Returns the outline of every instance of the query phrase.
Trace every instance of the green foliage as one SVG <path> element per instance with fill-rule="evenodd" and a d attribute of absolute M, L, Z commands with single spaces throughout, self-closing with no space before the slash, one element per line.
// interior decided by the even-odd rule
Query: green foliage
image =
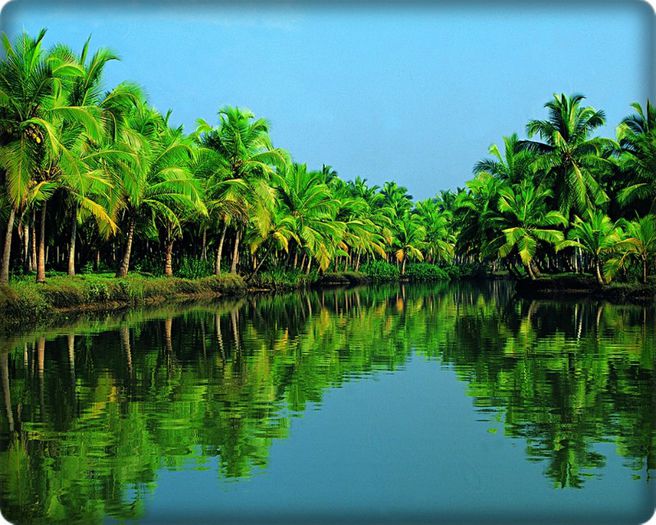
<path fill-rule="evenodd" d="M 211 276 L 214 270 L 212 261 L 199 258 L 184 256 L 181 261 L 178 269 L 176 273 L 179 277 L 187 279 L 196 279 Z"/>
<path fill-rule="evenodd" d="M 450 275 L 446 270 L 436 265 L 428 263 L 411 263 L 407 265 L 405 276 L 412 281 L 431 281 L 450 280 Z"/>
<path fill-rule="evenodd" d="M 375 282 L 399 280 L 400 276 L 400 270 L 398 266 L 381 260 L 375 260 L 362 265 L 360 271 L 370 279 Z"/>

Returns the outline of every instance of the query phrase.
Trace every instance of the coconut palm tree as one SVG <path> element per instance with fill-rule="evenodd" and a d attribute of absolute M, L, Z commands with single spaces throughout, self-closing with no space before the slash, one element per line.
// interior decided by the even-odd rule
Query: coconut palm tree
<path fill-rule="evenodd" d="M 638 259 L 642 266 L 642 280 L 643 284 L 647 284 L 649 271 L 650 259 L 653 266 L 653 261 L 656 256 L 656 217 L 650 214 L 642 218 L 638 218 L 632 221 L 621 221 L 625 231 L 625 238 L 617 247 L 625 251 L 622 256 L 622 262 L 628 257 L 634 257 Z"/>
<path fill-rule="evenodd" d="M 84 170 L 82 159 L 75 151 L 73 138 L 76 128 L 93 140 L 100 140 L 102 133 L 99 109 L 92 104 L 71 103 L 67 98 L 64 86 L 84 74 L 83 68 L 70 56 L 59 52 L 57 48 L 50 54 L 44 53 L 41 46 L 46 31 L 41 31 L 36 39 L 32 39 L 24 33 L 13 46 L 3 34 L 3 44 L 6 56 L 0 67 L 0 117 L 5 131 L 0 148 L 0 162 L 7 174 L 7 190 L 15 211 L 25 203 L 28 193 L 41 191 L 41 220 L 37 272 L 37 282 L 45 282 L 45 229 L 47 200 L 58 180 L 63 176 L 74 176 Z M 7 229 L 10 240 L 14 214 L 10 213 L 11 227 Z M 2 278 L 8 277 L 8 263 L 2 273 Z"/>
<path fill-rule="evenodd" d="M 547 211 L 545 200 L 553 195 L 550 191 L 537 188 L 528 180 L 519 185 L 502 187 L 499 191 L 499 199 L 498 210 L 502 214 L 503 234 L 506 242 L 499 248 L 499 256 L 503 258 L 507 257 L 516 250 L 531 279 L 535 279 L 539 271 L 534 263 L 540 243 L 557 245 L 564 240 L 563 232 L 552 227 L 567 225 L 567 220 L 561 213 L 554 211 Z"/>
<path fill-rule="evenodd" d="M 62 172 L 58 185 L 66 192 L 66 199 L 70 210 L 71 222 L 68 259 L 68 275 L 75 275 L 75 257 L 77 225 L 82 220 L 91 215 L 104 228 L 108 228 L 112 233 L 116 233 L 116 227 L 107 210 L 105 197 L 110 183 L 109 176 L 106 171 L 106 161 L 109 156 L 126 154 L 113 147 L 112 139 L 116 137 L 123 111 L 141 94 L 137 88 L 129 84 L 122 84 L 104 95 L 101 91 L 102 76 L 107 63 L 119 58 L 107 48 L 101 48 L 90 57 L 89 49 L 90 39 L 83 46 L 81 53 L 77 55 L 64 45 L 57 45 L 50 54 L 50 61 L 54 64 L 77 64 L 80 74 L 63 79 L 62 84 L 63 97 L 67 106 L 74 108 L 96 107 L 100 109 L 99 119 L 107 134 L 103 139 L 102 144 L 92 141 L 81 125 L 67 125 L 66 133 L 71 151 L 79 162 L 74 165 L 75 169 Z"/>
<path fill-rule="evenodd" d="M 605 112 L 581 104 L 586 97 L 579 94 L 568 96 L 555 94 L 553 99 L 545 104 L 549 115 L 547 120 L 531 120 L 527 125 L 527 132 L 530 138 L 537 135 L 542 141 L 526 140 L 521 143 L 523 147 L 538 154 L 534 164 L 535 169 L 544 175 L 547 186 L 553 190 L 561 212 L 569 218 L 571 212 L 582 214 L 589 208 L 607 201 L 608 197 L 596 178 L 596 173 L 606 169 L 606 160 L 599 155 L 610 140 L 591 136 L 593 132 L 605 123 Z"/>
<path fill-rule="evenodd" d="M 29 194 L 35 185 L 34 175 L 43 151 L 47 147 L 45 141 L 51 141 L 50 135 L 44 132 L 41 124 L 48 118 L 52 95 L 55 72 L 42 47 L 42 42 L 47 31 L 41 30 L 35 39 L 24 33 L 12 44 L 5 33 L 1 36 L 5 56 L 0 65 L 0 166 L 4 172 L 3 188 L 6 193 L 8 208 L 6 232 L 4 242 L 2 264 L 0 271 L 0 283 L 7 283 L 9 278 L 10 255 L 15 216 L 24 206 Z"/>
<path fill-rule="evenodd" d="M 647 202 L 649 213 L 656 213 L 656 109 L 648 100 L 644 109 L 637 103 L 632 104 L 635 113 L 625 118 L 618 128 L 617 133 L 622 152 L 621 165 L 629 179 L 629 183 L 618 193 L 618 200 L 625 205 L 634 205 L 641 201 Z"/>
<path fill-rule="evenodd" d="M 180 225 L 179 209 L 193 208 L 197 206 L 201 198 L 199 182 L 192 177 L 189 167 L 190 159 L 190 144 L 185 139 L 180 129 L 172 131 L 168 124 L 168 116 L 164 118 L 142 100 L 135 105 L 132 111 L 126 118 L 126 123 L 121 132 L 120 143 L 125 148 L 131 149 L 136 155 L 130 160 L 119 159 L 112 162 L 113 183 L 112 198 L 114 213 L 123 217 L 125 241 L 125 245 L 120 265 L 116 273 L 116 277 L 124 277 L 128 274 L 137 221 L 143 221 L 152 226 L 158 221 L 164 221 L 173 231 Z M 173 234 L 165 241 L 172 242 Z"/>
<path fill-rule="evenodd" d="M 601 210 L 588 210 L 585 221 L 576 215 L 573 226 L 568 234 L 569 243 L 561 243 L 557 250 L 567 246 L 577 246 L 581 248 L 592 256 L 597 283 L 601 285 L 607 284 L 602 270 L 604 259 L 617 250 L 622 237 L 621 229 Z"/>
<path fill-rule="evenodd" d="M 437 199 L 429 199 L 417 202 L 414 211 L 420 218 L 426 231 L 426 253 L 430 262 L 439 261 L 451 261 L 454 254 L 454 247 L 456 238 L 452 226 L 452 215 L 451 211 L 446 211 L 441 208 L 440 203 Z"/>
<path fill-rule="evenodd" d="M 397 248 L 395 254 L 397 262 L 401 264 L 401 275 L 405 275 L 406 264 L 409 259 L 414 259 L 423 260 L 423 255 L 422 251 L 425 246 L 426 231 L 422 223 L 421 219 L 418 215 L 407 212 L 402 219 L 397 225 L 398 229 L 395 241 Z"/>
<path fill-rule="evenodd" d="M 456 244 L 456 249 L 460 254 L 477 258 L 481 260 L 498 254 L 498 250 L 503 241 L 500 224 L 500 215 L 498 209 L 499 189 L 502 185 L 501 181 L 487 172 L 482 172 L 473 179 L 467 182 L 467 190 L 458 192 L 453 202 L 454 212 L 454 222 L 459 232 Z"/>
<path fill-rule="evenodd" d="M 295 237 L 301 242 L 299 247 L 303 252 L 304 258 L 309 255 L 306 271 L 310 266 L 313 258 L 322 270 L 327 269 L 334 254 L 334 249 L 346 247 L 342 241 L 345 229 L 344 223 L 336 219 L 339 204 L 333 197 L 332 193 L 324 181 L 324 173 L 315 171 L 308 171 L 306 165 L 294 163 L 285 168 L 279 178 L 277 190 L 278 204 L 285 214 L 293 220 L 291 228 Z M 294 262 L 295 268 L 298 261 L 296 251 Z"/>
<path fill-rule="evenodd" d="M 269 181 L 275 173 L 275 166 L 284 166 L 288 159 L 288 153 L 272 146 L 269 134 L 269 125 L 265 119 L 256 119 L 251 110 L 227 106 L 218 111 L 220 122 L 217 127 L 213 127 L 203 120 L 199 120 L 196 132 L 202 146 L 214 150 L 217 154 L 212 176 L 208 184 L 210 188 L 220 185 L 227 180 L 241 181 L 241 183 L 222 188 L 223 199 L 234 201 L 244 212 L 238 216 L 226 215 L 224 222 L 223 238 L 228 227 L 232 226 L 235 233 L 231 271 L 236 272 L 239 259 L 239 245 L 246 223 L 246 217 L 254 218 L 254 223 L 263 233 L 267 231 L 274 204 L 274 192 Z M 222 257 L 223 242 L 219 242 L 217 261 Z"/>
<path fill-rule="evenodd" d="M 475 166 L 473 171 L 475 175 L 482 173 L 488 173 L 505 182 L 512 184 L 520 183 L 522 180 L 533 177 L 533 173 L 532 166 L 535 161 L 535 154 L 530 150 L 525 147 L 516 134 L 513 134 L 507 137 L 503 137 L 504 147 L 503 155 L 497 145 L 491 145 L 488 151 L 493 158 L 479 161 Z"/>

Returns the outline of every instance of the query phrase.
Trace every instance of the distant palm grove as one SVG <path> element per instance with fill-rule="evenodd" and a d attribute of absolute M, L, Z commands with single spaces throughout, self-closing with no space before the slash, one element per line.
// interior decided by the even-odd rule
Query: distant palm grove
<path fill-rule="evenodd" d="M 466 188 L 440 192 L 433 198 L 414 202 L 405 188 L 391 181 L 378 188 L 360 177 L 344 182 L 328 164 L 315 171 L 293 160 L 289 152 L 272 144 L 267 121 L 240 107 L 221 107 L 214 122 L 201 121 L 191 134 L 170 124 L 170 112 L 162 114 L 149 105 L 140 87 L 126 82 L 104 91 L 102 72 L 118 56 L 104 47 L 92 53 L 88 42 L 79 52 L 61 44 L 45 50 L 43 30 L 35 38 L 24 34 L 12 41 L 3 35 L 4 57 L 0 66 L 0 213 L 2 241 L 1 284 L 31 273 L 44 283 L 47 270 L 69 273 L 111 272 L 123 278 L 132 270 L 155 274 L 195 277 L 232 272 L 250 279 L 262 273 L 316 275 L 328 272 L 359 272 L 373 276 L 421 274 L 450 277 L 468 271 L 503 272 L 519 278 L 538 279 L 541 275 L 568 272 L 592 274 L 600 286 L 612 280 L 647 283 L 656 263 L 656 108 L 635 103 L 611 139 L 595 134 L 605 122 L 604 112 L 587 105 L 583 95 L 555 95 L 545 106 L 544 119 L 527 122 L 525 140 L 514 133 L 489 149 L 489 156 L 476 164 Z"/>

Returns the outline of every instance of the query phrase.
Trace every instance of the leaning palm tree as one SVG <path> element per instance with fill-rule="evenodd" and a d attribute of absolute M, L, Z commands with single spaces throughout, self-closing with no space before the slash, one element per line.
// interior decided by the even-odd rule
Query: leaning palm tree
<path fill-rule="evenodd" d="M 122 158 L 112 161 L 113 184 L 112 197 L 114 213 L 123 217 L 125 241 L 125 245 L 120 264 L 116 273 L 116 277 L 124 277 L 128 274 L 136 226 L 139 220 L 153 224 L 160 220 L 175 225 L 179 224 L 179 208 L 193 208 L 200 199 L 200 188 L 197 180 L 192 177 L 189 167 L 190 147 L 179 130 L 171 130 L 168 125 L 168 121 L 142 100 L 134 106 L 132 111 L 126 118 L 126 122 L 121 134 L 120 143 L 124 148 L 132 150 L 135 154 L 134 159 L 126 160 Z"/>
<path fill-rule="evenodd" d="M 564 233 L 554 227 L 567 225 L 567 220 L 561 213 L 554 211 L 547 211 L 545 200 L 553 195 L 550 191 L 535 187 L 532 183 L 526 181 L 520 185 L 502 187 L 499 191 L 499 211 L 502 215 L 503 233 L 506 242 L 499 248 L 499 257 L 506 258 L 516 250 L 531 279 L 536 279 L 539 271 L 534 263 L 540 243 L 557 245 L 564 240 Z"/>
<path fill-rule="evenodd" d="M 602 270 L 605 258 L 607 258 L 617 250 L 622 237 L 620 228 L 601 210 L 588 210 L 585 220 L 576 217 L 572 228 L 568 234 L 568 240 L 557 247 L 557 251 L 570 245 L 579 247 L 592 256 L 597 283 L 603 286 L 607 281 Z"/>
<path fill-rule="evenodd" d="M 584 213 L 586 209 L 604 202 L 609 199 L 596 178 L 596 173 L 605 169 L 607 161 L 600 156 L 603 147 L 608 145 L 609 140 L 591 136 L 594 131 L 605 123 L 605 112 L 581 104 L 585 97 L 578 94 L 569 97 L 561 93 L 545 104 L 549 117 L 545 120 L 532 120 L 526 125 L 529 137 L 538 136 L 542 142 L 529 140 L 522 142 L 523 147 L 538 154 L 535 163 L 535 169 L 544 174 L 548 186 L 553 190 L 561 212 L 569 218 L 571 212 Z"/>

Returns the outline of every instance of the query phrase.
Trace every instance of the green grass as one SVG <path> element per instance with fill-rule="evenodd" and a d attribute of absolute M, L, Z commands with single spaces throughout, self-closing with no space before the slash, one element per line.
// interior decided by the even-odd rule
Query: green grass
<path fill-rule="evenodd" d="M 8 318 L 34 319 L 57 310 L 131 306 L 155 303 L 186 296 L 207 296 L 225 294 L 235 294 L 245 291 L 246 287 L 243 279 L 234 273 L 191 280 L 174 277 L 157 277 L 134 273 L 120 280 L 110 273 L 81 275 L 73 277 L 60 274 L 49 274 L 47 282 L 40 284 L 26 277 L 12 280 L 9 286 L 0 286 L 0 310 Z"/>

